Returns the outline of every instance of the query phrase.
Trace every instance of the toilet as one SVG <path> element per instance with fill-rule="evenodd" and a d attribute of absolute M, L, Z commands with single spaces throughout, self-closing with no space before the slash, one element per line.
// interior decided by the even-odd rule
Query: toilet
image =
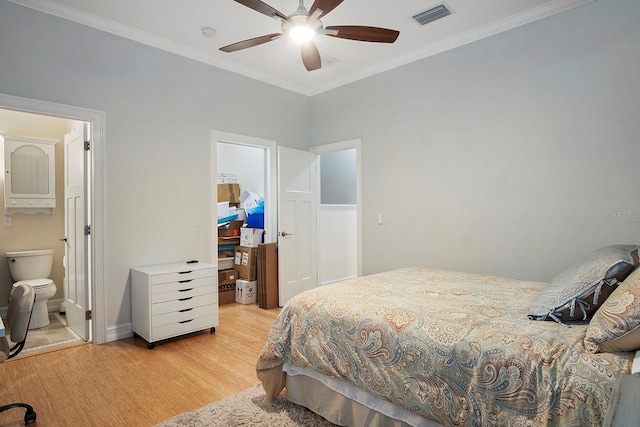
<path fill-rule="evenodd" d="M 53 281 L 48 278 L 51 272 L 53 259 L 54 250 L 47 250 L 42 250 L 11 252 L 7 252 L 6 256 L 11 277 L 17 282 L 12 285 L 11 295 L 18 284 L 25 284 L 30 286 L 34 289 L 35 297 L 35 302 L 32 313 L 29 329 L 36 329 L 46 326 L 50 323 L 48 314 L 47 301 L 56 294 L 56 287 Z"/>

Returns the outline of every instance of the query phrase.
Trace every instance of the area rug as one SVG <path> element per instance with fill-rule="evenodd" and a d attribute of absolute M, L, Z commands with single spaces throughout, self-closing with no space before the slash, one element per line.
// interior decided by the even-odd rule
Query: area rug
<path fill-rule="evenodd" d="M 238 394 L 196 410 L 179 415 L 156 426 L 157 427 L 213 427 L 242 426 L 295 427 L 300 426 L 309 427 L 334 427 L 335 425 L 305 408 L 294 404 L 280 396 L 272 402 L 269 402 L 261 385 L 257 385 Z"/>

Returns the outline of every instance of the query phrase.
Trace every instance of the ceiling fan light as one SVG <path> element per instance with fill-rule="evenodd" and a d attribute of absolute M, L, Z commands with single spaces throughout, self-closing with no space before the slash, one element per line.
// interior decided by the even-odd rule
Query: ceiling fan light
<path fill-rule="evenodd" d="M 294 26 L 290 28 L 289 32 L 289 36 L 296 42 L 301 43 L 307 42 L 313 39 L 316 35 L 316 31 L 312 28 L 307 25 L 297 25 L 299 26 Z"/>

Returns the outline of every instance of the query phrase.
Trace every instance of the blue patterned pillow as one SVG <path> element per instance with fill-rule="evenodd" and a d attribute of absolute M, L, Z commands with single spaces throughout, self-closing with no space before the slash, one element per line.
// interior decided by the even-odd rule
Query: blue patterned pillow
<path fill-rule="evenodd" d="M 616 285 L 627 277 L 638 264 L 638 245 L 612 245 L 595 250 L 586 256 L 583 260 L 557 275 L 549 283 L 534 299 L 530 307 L 529 318 L 533 320 L 548 320 L 552 319 L 560 322 L 567 321 L 586 320 L 591 316 L 613 291 Z"/>

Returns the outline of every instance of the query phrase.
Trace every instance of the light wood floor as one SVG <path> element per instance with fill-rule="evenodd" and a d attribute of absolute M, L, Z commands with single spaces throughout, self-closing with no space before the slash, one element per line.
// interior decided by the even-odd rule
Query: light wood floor
<path fill-rule="evenodd" d="M 58 427 L 79 426 L 151 426 L 179 414 L 228 397 L 257 384 L 255 365 L 271 325 L 281 309 L 261 310 L 256 304 L 242 305 L 233 303 L 221 306 L 218 327 L 212 336 L 207 330 L 176 339 L 161 342 L 152 350 L 147 349 L 146 342 L 138 338 L 131 338 L 100 345 L 88 344 L 0 363 L 0 404 L 21 401 L 33 406 L 37 414 L 37 422 L 34 426 Z M 0 427 L 23 425 L 24 409 L 13 409 L 0 415 Z"/>

